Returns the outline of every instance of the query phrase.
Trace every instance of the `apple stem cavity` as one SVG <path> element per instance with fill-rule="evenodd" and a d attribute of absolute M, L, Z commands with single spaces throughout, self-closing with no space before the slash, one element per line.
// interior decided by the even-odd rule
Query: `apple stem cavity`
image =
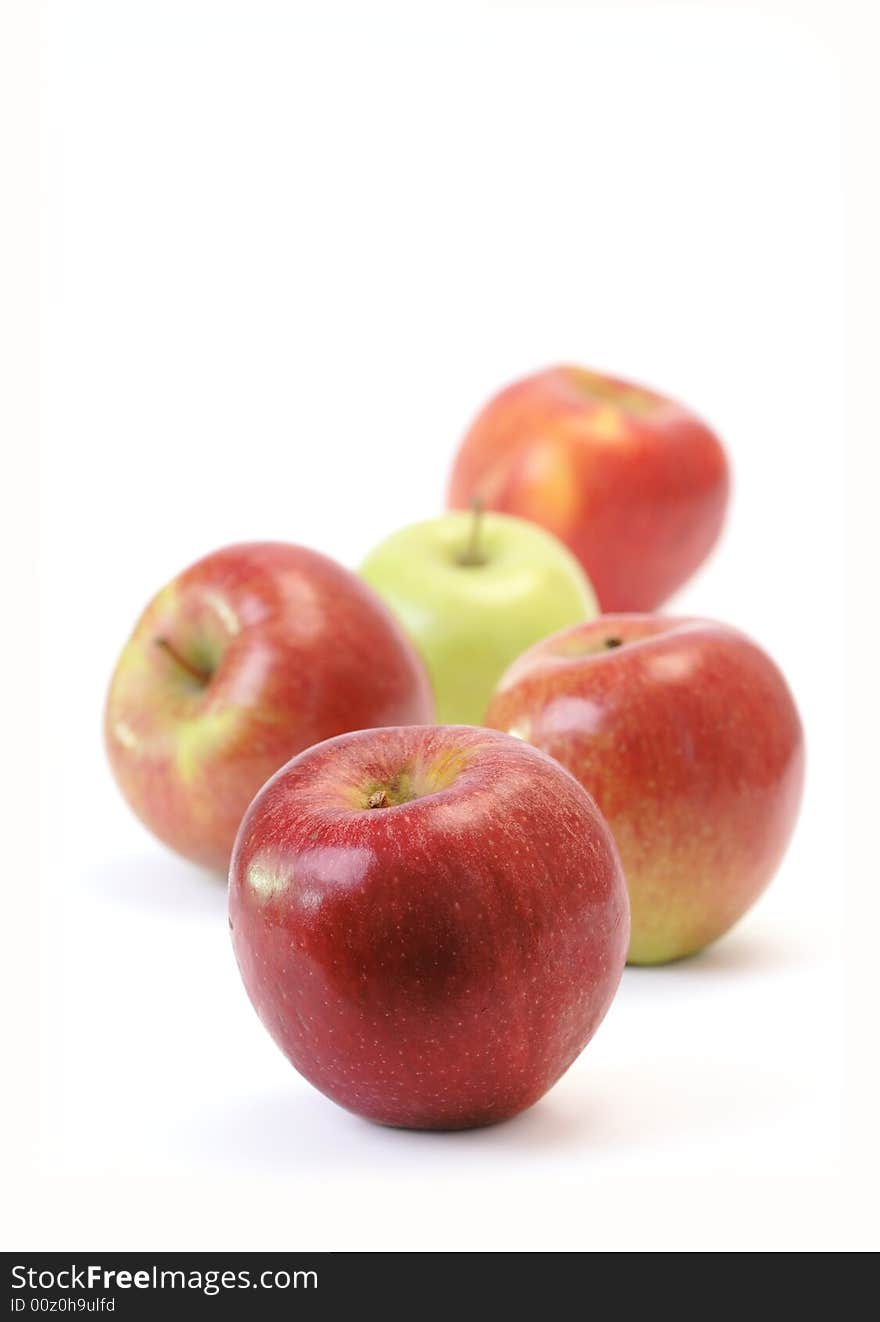
<path fill-rule="evenodd" d="M 477 567 L 485 565 L 487 558 L 480 546 L 480 539 L 484 509 L 481 499 L 475 496 L 471 504 L 471 525 L 467 545 L 458 557 L 458 562 L 461 566 L 470 567 Z"/>
<path fill-rule="evenodd" d="M 211 678 L 211 672 L 192 663 L 183 656 L 166 637 L 159 637 L 155 639 L 155 644 L 168 654 L 178 666 L 182 669 L 202 687 L 206 686 Z"/>

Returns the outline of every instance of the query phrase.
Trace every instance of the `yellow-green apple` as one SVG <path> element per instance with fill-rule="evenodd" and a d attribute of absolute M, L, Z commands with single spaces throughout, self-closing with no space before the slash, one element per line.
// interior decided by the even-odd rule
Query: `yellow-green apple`
<path fill-rule="evenodd" d="M 614 832 L 628 884 L 632 914 L 630 963 L 661 963 L 692 954 L 727 931 L 757 898 L 775 872 L 790 838 L 800 803 L 804 769 L 804 743 L 800 719 L 789 688 L 775 663 L 744 635 L 727 626 L 703 620 L 627 614 L 606 617 L 563 632 L 533 647 L 507 671 L 488 709 L 486 724 L 526 739 L 560 761 L 594 797 Z"/>
<path fill-rule="evenodd" d="M 347 1109 L 385 1125 L 452 1130 L 487 1124 L 515 1115 L 539 1099 L 582 1052 L 611 1003 L 624 966 L 629 928 L 626 888 L 610 831 L 589 796 L 559 764 L 515 738 L 475 727 L 435 726 L 361 731 L 329 740 L 298 755 L 259 792 L 241 823 L 230 868 L 229 914 L 234 948 L 247 991 L 265 1027 L 298 1070 L 316 1087 Z"/>
<path fill-rule="evenodd" d="M 439 722 L 475 724 L 481 722 L 491 692 L 507 665 L 533 642 L 565 626 L 593 617 L 599 611 L 592 588 L 572 554 L 556 539 L 532 523 L 502 515 L 481 513 L 478 507 L 467 513 L 452 513 L 412 525 L 392 534 L 369 554 L 360 569 L 363 576 L 387 602 L 419 650 L 427 666 L 433 686 Z"/>
<path fill-rule="evenodd" d="M 652 390 L 574 366 L 560 366 L 523 378 L 500 392 L 484 407 L 463 440 L 451 474 L 448 496 L 449 507 L 462 508 L 479 498 L 486 507 L 536 521 L 566 543 L 584 566 L 604 611 L 648 611 L 662 603 L 703 561 L 720 533 L 728 497 L 728 463 L 718 437 L 690 410 Z"/>
<path fill-rule="evenodd" d="M 321 554 L 298 546 L 266 542 L 231 546 L 204 557 L 158 593 L 143 612 L 117 663 L 106 706 L 105 733 L 110 762 L 124 796 L 145 825 L 167 844 L 194 862 L 225 871 L 241 816 L 258 788 L 295 753 L 317 741 L 355 728 L 431 721 L 433 706 L 424 666 L 383 603 L 357 576 Z"/>

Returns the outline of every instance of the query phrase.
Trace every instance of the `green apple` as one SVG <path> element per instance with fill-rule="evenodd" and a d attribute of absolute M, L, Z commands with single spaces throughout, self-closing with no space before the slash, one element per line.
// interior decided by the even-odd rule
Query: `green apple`
<path fill-rule="evenodd" d="M 481 724 L 492 692 L 505 668 L 529 646 L 562 628 L 594 618 L 599 613 L 595 593 L 576 559 L 558 539 L 529 521 L 477 509 L 450 513 L 406 527 L 390 536 L 368 555 L 359 572 L 387 603 L 422 654 L 432 680 L 439 723 Z"/>

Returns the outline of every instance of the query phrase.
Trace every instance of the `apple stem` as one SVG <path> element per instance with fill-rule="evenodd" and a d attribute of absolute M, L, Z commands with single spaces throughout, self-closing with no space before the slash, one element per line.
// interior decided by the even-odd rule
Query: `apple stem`
<path fill-rule="evenodd" d="M 619 637 L 613 636 L 611 637 L 606 637 L 604 641 L 606 649 L 611 649 L 619 647 L 623 645 L 623 640 Z"/>
<path fill-rule="evenodd" d="M 385 807 L 387 803 L 387 794 L 385 790 L 381 788 L 375 791 L 369 798 L 367 802 L 367 807 L 371 809 Z"/>
<path fill-rule="evenodd" d="M 480 537 L 482 526 L 483 510 L 483 504 L 479 497 L 474 497 L 471 506 L 471 513 L 472 517 L 468 542 L 464 550 L 459 556 L 459 563 L 464 566 L 480 566 L 485 564 L 485 556 L 480 548 Z"/>
<path fill-rule="evenodd" d="M 207 685 L 211 677 L 211 672 L 203 669 L 193 664 L 180 654 L 170 641 L 164 637 L 159 637 L 155 639 L 156 645 L 166 652 L 176 663 L 201 685 Z"/>

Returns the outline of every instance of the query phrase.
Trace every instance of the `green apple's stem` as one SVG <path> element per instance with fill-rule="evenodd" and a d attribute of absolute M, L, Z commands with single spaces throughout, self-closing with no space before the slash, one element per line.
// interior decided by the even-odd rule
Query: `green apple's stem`
<path fill-rule="evenodd" d="M 166 652 L 177 664 L 202 686 L 207 685 L 211 678 L 211 673 L 193 664 L 180 654 L 170 641 L 164 637 L 155 638 L 156 645 Z"/>
<path fill-rule="evenodd" d="M 475 497 L 472 502 L 471 509 L 471 523 L 468 542 L 465 548 L 458 557 L 459 564 L 463 566 L 483 566 L 486 562 L 486 557 L 480 547 L 480 537 L 482 526 L 483 512 L 483 504 L 479 498 Z"/>

